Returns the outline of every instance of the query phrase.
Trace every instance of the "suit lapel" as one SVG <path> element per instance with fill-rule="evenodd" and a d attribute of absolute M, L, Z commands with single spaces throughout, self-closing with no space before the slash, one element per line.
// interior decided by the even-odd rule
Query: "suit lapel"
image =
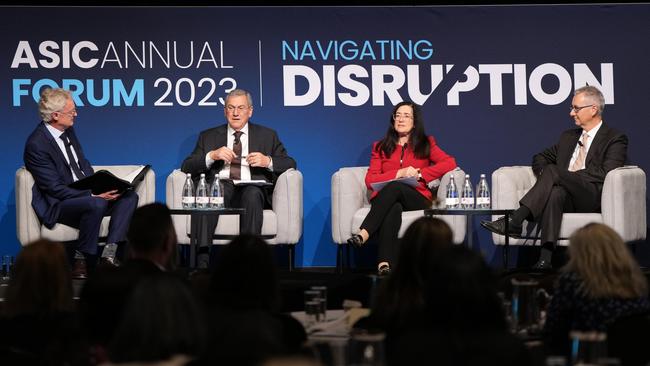
<path fill-rule="evenodd" d="M 68 169 L 63 169 L 70 175 L 70 179 L 72 179 L 71 172 L 67 161 L 55 139 L 52 135 L 48 130 L 43 121 L 39 127 L 42 135 L 47 140 L 51 150 L 53 152 L 53 156 L 57 157 L 61 165 Z"/>
<path fill-rule="evenodd" d="M 564 169 L 568 169 L 575 150 L 577 144 L 582 132 L 582 129 L 575 129 L 571 131 L 573 131 L 573 135 L 568 143 L 561 147 L 564 150 L 561 156 L 565 157 L 564 158 L 561 167 L 562 165 Z"/>
<path fill-rule="evenodd" d="M 589 165 L 594 156 L 599 152 L 601 147 L 606 141 L 607 136 L 609 131 L 609 129 L 603 122 L 596 135 L 590 147 L 585 160 L 585 168 Z"/>
<path fill-rule="evenodd" d="M 249 153 L 253 152 L 257 152 L 261 150 L 260 149 L 258 145 L 258 141 L 256 138 L 257 134 L 256 131 L 256 127 L 255 125 L 248 122 L 248 133 L 249 131 L 248 140 L 248 151 Z"/>

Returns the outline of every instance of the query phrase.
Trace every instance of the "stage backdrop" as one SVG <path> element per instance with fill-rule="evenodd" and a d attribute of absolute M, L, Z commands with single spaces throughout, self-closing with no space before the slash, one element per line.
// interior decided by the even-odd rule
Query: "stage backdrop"
<path fill-rule="evenodd" d="M 561 131 L 575 126 L 568 114 L 573 90 L 586 84 L 601 87 L 606 97 L 605 122 L 629 134 L 629 162 L 650 172 L 649 134 L 650 68 L 650 4 L 606 5 L 438 7 L 270 7 L 147 8 L 3 7 L 0 28 L 0 96 L 2 115 L 0 178 L 0 255 L 17 253 L 14 177 L 22 163 L 24 141 L 39 121 L 36 102 L 41 88 L 58 85 L 73 90 L 78 113 L 74 127 L 92 164 L 151 164 L 156 173 L 156 198 L 164 202 L 166 177 L 192 151 L 199 132 L 225 122 L 222 97 L 235 87 L 251 91 L 254 101 L 253 121 L 275 129 L 304 176 L 304 235 L 297 249 L 298 266 L 334 266 L 336 249 L 331 238 L 330 177 L 339 167 L 368 165 L 371 144 L 386 132 L 392 106 L 406 98 L 422 105 L 427 130 L 474 180 L 504 165 L 530 165 L 533 154 L 556 142 Z M 489 237 L 479 228 L 475 234 L 480 250 L 495 264 L 500 258 Z"/>

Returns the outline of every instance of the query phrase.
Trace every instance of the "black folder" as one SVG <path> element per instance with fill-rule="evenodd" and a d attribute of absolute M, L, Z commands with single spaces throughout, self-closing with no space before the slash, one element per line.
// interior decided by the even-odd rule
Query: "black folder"
<path fill-rule="evenodd" d="M 118 177 L 106 170 L 100 170 L 91 175 L 78 180 L 70 184 L 69 187 L 80 190 L 91 190 L 92 194 L 96 195 L 113 190 L 117 190 L 120 194 L 136 188 L 142 181 L 150 168 L 150 165 L 145 165 L 134 179 L 130 182 Z"/>

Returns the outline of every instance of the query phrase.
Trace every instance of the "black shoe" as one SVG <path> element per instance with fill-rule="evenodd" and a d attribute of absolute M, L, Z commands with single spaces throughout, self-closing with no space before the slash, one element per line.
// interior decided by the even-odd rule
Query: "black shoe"
<path fill-rule="evenodd" d="M 484 220 L 480 223 L 483 227 L 492 232 L 501 235 L 505 235 L 505 216 L 493 221 L 488 221 Z M 522 225 L 514 225 L 512 218 L 509 218 L 508 227 L 508 235 L 513 238 L 521 238 Z"/>
<path fill-rule="evenodd" d="M 347 244 L 350 245 L 351 245 L 357 248 L 361 248 L 364 244 L 364 242 L 362 236 L 358 234 L 355 234 L 347 240 Z"/>
<path fill-rule="evenodd" d="M 209 268 L 209 265 L 210 257 L 209 253 L 200 253 L 197 257 L 197 267 L 198 269 L 202 269 L 204 270 Z"/>
<path fill-rule="evenodd" d="M 378 275 L 381 276 L 386 276 L 390 274 L 391 270 L 390 266 L 387 264 L 382 264 L 378 269 Z"/>
<path fill-rule="evenodd" d="M 106 266 L 119 267 L 121 263 L 119 261 L 116 257 L 101 257 L 99 262 L 101 266 Z"/>
<path fill-rule="evenodd" d="M 534 264 L 532 268 L 538 270 L 548 270 L 552 269 L 552 267 L 551 262 L 547 261 L 543 259 L 540 259 Z"/>

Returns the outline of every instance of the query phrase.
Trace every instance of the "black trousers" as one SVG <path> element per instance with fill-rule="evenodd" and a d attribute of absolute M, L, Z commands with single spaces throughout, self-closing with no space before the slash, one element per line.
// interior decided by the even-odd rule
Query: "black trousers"
<path fill-rule="evenodd" d="M 60 202 L 60 212 L 57 222 L 79 229 L 78 247 L 76 249 L 87 255 L 97 255 L 99 231 L 104 216 L 111 216 L 109 226 L 109 231 L 107 239 L 107 243 L 116 243 L 126 241 L 126 236 L 133 213 L 137 206 L 139 197 L 134 191 L 127 191 L 115 201 L 108 201 L 99 197 L 87 196 L 68 199 Z"/>
<path fill-rule="evenodd" d="M 601 190 L 599 186 L 586 180 L 579 174 L 562 169 L 555 165 L 547 165 L 534 185 L 520 201 L 521 205 L 525 206 L 531 211 L 532 219 L 540 224 L 541 230 L 541 243 L 556 243 L 559 237 L 563 212 L 598 212 L 600 208 Z"/>
<path fill-rule="evenodd" d="M 244 185 L 236 186 L 229 180 L 222 180 L 225 207 L 243 208 L 247 211 L 240 216 L 240 234 L 250 234 L 261 235 L 263 220 L 263 211 L 268 201 L 267 193 L 263 187 L 251 185 Z M 199 237 L 199 245 L 202 247 L 210 247 L 212 240 L 211 236 L 214 232 L 218 223 L 218 217 L 210 217 L 203 218 L 207 221 L 208 232 L 207 230 L 208 237 Z M 200 235 L 204 236 L 206 233 Z"/>
<path fill-rule="evenodd" d="M 389 262 L 393 267 L 397 262 L 399 248 L 398 235 L 402 220 L 402 211 L 421 210 L 432 207 L 430 202 L 414 188 L 402 183 L 397 182 L 393 182 L 386 185 L 371 202 L 371 209 L 361 225 L 359 229 L 364 229 L 372 236 L 378 232 L 379 238 L 378 263 L 384 261 Z"/>

